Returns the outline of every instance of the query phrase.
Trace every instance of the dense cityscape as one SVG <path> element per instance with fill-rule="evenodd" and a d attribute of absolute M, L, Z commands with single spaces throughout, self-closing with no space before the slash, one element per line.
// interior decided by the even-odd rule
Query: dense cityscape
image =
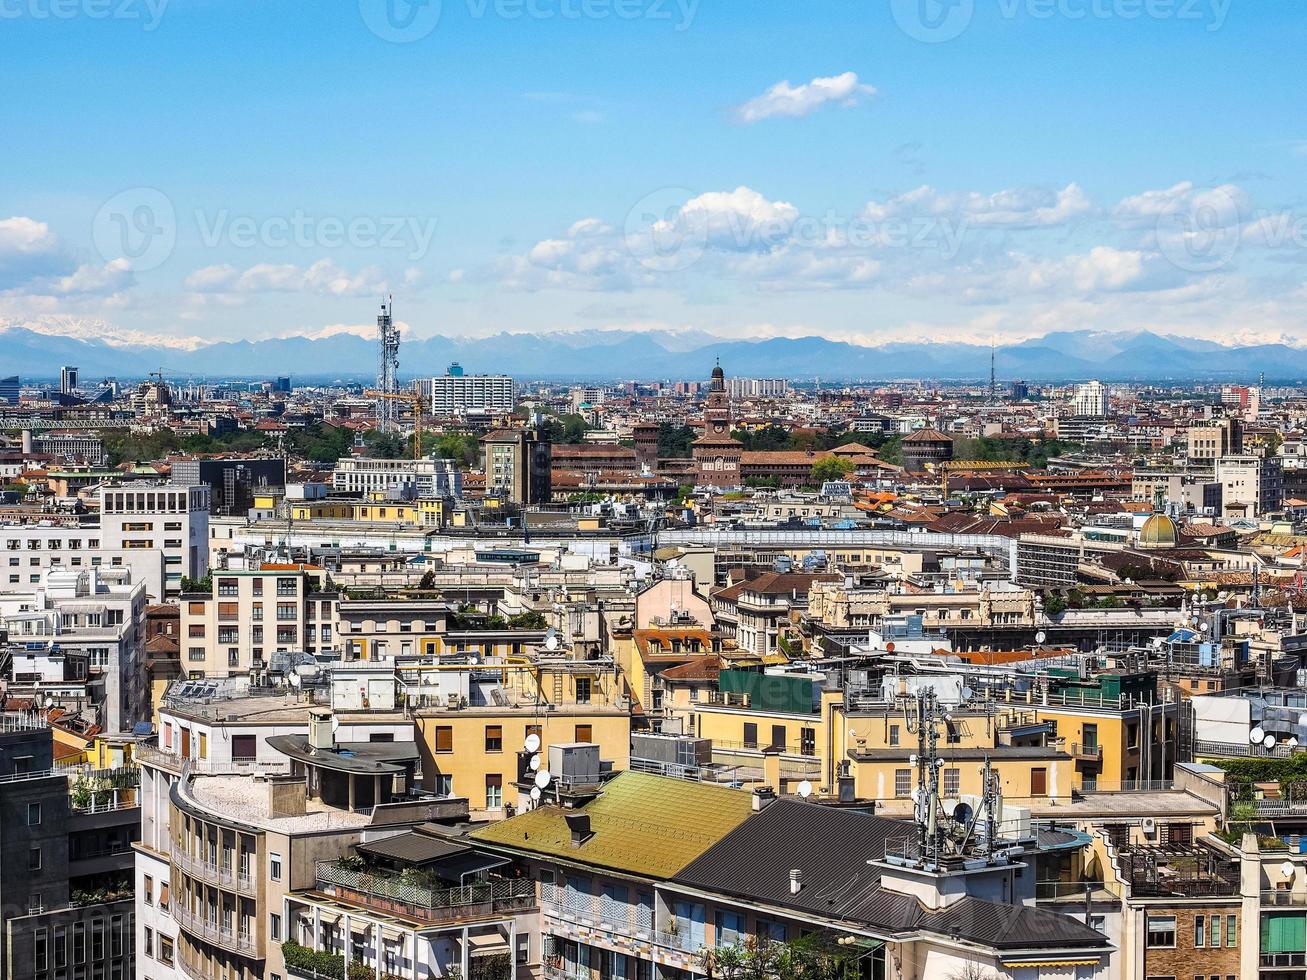
<path fill-rule="evenodd" d="M 568 384 L 465 371 L 408 379 L 388 299 L 377 316 L 375 383 L 92 378 L 64 365 L 57 377 L 2 380 L 1 600 L 7 974 L 15 977 L 284 978 L 927 978 L 1185 976 L 1195 954 L 1211 976 L 1291 977 L 1304 966 L 1307 887 L 1300 740 L 1307 742 L 1306 607 L 1307 389 L 1254 384 L 1130 385 L 1026 382 L 834 384 L 732 376 L 726 364 L 702 364 L 701 379 Z"/>

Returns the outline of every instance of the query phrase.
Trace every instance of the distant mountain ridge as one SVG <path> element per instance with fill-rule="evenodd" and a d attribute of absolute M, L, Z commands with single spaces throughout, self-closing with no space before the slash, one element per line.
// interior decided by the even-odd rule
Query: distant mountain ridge
<path fill-rule="evenodd" d="M 894 342 L 872 348 L 817 337 L 709 341 L 689 351 L 653 333 L 598 331 L 581 334 L 500 334 L 483 338 L 436 337 L 404 340 L 400 355 L 401 378 L 442 374 L 451 361 L 459 361 L 469 373 L 506 373 L 522 379 L 681 379 L 706 377 L 718 357 L 729 375 L 829 381 L 935 379 L 946 381 L 987 380 L 991 348 L 979 344 Z M 375 375 L 376 348 L 372 342 L 348 333 L 315 340 L 300 337 L 255 341 L 225 341 L 192 350 L 106 343 L 100 340 L 46 334 L 19 325 L 0 330 L 0 377 L 54 378 L 62 364 L 77 365 L 86 381 L 108 376 L 128 380 L 162 369 L 167 376 L 201 378 L 267 378 L 286 373 L 305 379 L 365 379 Z M 1279 343 L 1229 348 L 1209 341 L 1155 334 L 1073 331 L 1050 334 L 997 348 L 996 369 L 999 379 L 1021 378 L 1030 381 L 1066 381 L 1095 377 L 1111 381 L 1169 381 L 1222 380 L 1255 382 L 1260 374 L 1278 383 L 1307 379 L 1307 350 Z"/>

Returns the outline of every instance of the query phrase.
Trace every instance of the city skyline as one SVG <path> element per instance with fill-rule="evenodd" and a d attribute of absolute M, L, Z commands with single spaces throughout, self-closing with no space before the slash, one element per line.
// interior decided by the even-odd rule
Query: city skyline
<path fill-rule="evenodd" d="M 1301 209 L 1306 141 L 1294 125 L 1291 52 L 1304 27 L 1287 11 L 1225 4 L 1023 3 L 940 5 L 936 21 L 906 2 L 866 10 L 827 6 L 796 22 L 784 3 L 757 3 L 745 15 L 703 3 L 449 3 L 392 10 L 370 2 L 308 12 L 266 6 L 125 2 L 105 14 L 88 0 L 58 14 L 31 0 L 7 12 L 1 74 L 14 98 L 0 112 L 15 142 L 0 203 L 0 327 L 184 351 L 221 341 L 373 334 L 373 305 L 384 289 L 400 296 L 396 317 L 406 340 L 525 333 L 649 333 L 681 341 L 822 337 L 865 347 L 907 340 L 1010 344 L 1064 330 L 1148 331 L 1231 344 L 1299 343 L 1307 222 Z"/>

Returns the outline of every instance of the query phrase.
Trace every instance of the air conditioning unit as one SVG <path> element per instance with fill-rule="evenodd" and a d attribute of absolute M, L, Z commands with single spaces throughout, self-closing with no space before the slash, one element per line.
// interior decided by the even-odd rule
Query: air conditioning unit
<path fill-rule="evenodd" d="M 1157 829 L 1157 823 L 1155 817 L 1143 817 L 1141 821 L 1141 827 L 1144 834 L 1149 837 L 1156 835 Z"/>

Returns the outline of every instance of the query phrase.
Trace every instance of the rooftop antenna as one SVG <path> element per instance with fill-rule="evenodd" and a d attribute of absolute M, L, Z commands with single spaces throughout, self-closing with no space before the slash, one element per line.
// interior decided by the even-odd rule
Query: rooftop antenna
<path fill-rule="evenodd" d="M 996 340 L 993 336 L 991 339 L 991 365 L 989 387 L 989 402 L 992 405 L 997 403 L 996 392 Z"/>
<path fill-rule="evenodd" d="M 398 393 L 398 360 L 400 341 L 399 332 L 393 321 L 393 294 L 383 299 L 377 321 L 379 342 L 380 362 L 377 386 L 380 396 L 377 402 L 376 414 L 378 431 L 389 434 L 396 430 L 398 423 L 398 408 L 395 397 Z"/>

